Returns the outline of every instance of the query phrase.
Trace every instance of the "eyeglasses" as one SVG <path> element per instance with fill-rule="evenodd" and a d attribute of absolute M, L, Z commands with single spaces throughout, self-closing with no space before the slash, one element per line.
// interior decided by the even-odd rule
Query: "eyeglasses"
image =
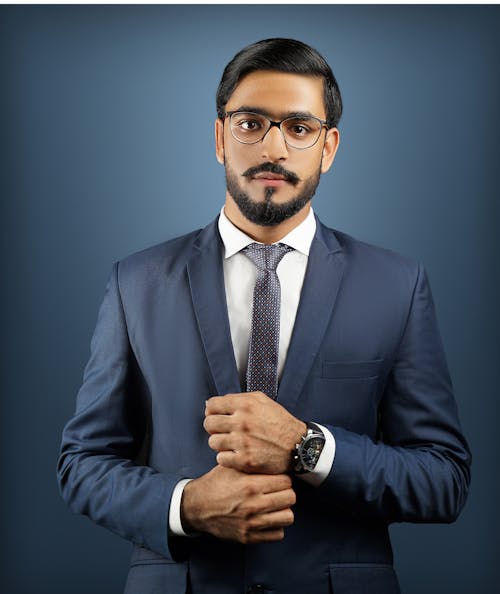
<path fill-rule="evenodd" d="M 293 148 L 301 150 L 312 147 L 318 141 L 323 127 L 326 127 L 327 122 L 313 116 L 294 116 L 288 117 L 280 121 L 274 121 L 261 114 L 251 112 L 237 111 L 225 112 L 225 117 L 229 118 L 232 136 L 239 142 L 245 144 L 254 144 L 264 139 L 269 130 L 274 126 L 279 128 L 287 145 Z"/>

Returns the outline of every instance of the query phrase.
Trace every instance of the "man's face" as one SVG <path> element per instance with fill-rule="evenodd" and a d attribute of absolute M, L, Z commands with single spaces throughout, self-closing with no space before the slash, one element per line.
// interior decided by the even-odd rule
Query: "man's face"
<path fill-rule="evenodd" d="M 259 225 L 276 225 L 302 210 L 310 201 L 319 182 L 320 174 L 327 171 L 332 163 L 338 143 L 338 131 L 322 129 L 318 140 L 312 147 L 300 150 L 287 145 L 280 130 L 276 127 L 271 127 L 264 138 L 254 144 L 244 144 L 235 139 L 230 131 L 229 118 L 216 121 L 216 143 L 217 159 L 225 165 L 228 199 L 234 201 L 245 218 Z M 319 77 L 267 71 L 256 71 L 245 76 L 236 87 L 226 106 L 226 112 L 243 111 L 261 113 L 276 122 L 295 114 L 309 114 L 325 121 L 326 115 L 323 97 L 323 80 Z"/>

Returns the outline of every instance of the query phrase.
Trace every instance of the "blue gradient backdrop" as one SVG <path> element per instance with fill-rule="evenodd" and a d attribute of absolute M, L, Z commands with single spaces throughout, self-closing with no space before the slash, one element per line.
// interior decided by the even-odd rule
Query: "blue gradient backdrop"
<path fill-rule="evenodd" d="M 341 123 L 342 144 L 332 172 L 323 178 L 314 206 L 324 221 L 367 241 L 389 247 L 422 261 L 429 271 L 464 428 L 474 451 L 472 490 L 464 513 L 455 525 L 392 526 L 395 560 L 405 594 L 462 594 L 493 592 L 498 581 L 499 317 L 499 198 L 500 12 L 497 6 L 151 6 L 1 6 L 0 11 L 1 323 L 2 330 L 0 435 L 1 481 L 0 591 L 5 594 L 118 594 L 123 588 L 131 545 L 67 511 L 58 493 L 54 472 L 62 426 L 72 412 L 98 308 L 112 261 L 139 249 L 205 224 L 216 215 L 224 199 L 224 178 L 213 152 L 214 93 L 225 63 L 245 44 L 270 36 L 294 36 L 317 47 L 331 63 L 344 95 L 345 114 Z"/>

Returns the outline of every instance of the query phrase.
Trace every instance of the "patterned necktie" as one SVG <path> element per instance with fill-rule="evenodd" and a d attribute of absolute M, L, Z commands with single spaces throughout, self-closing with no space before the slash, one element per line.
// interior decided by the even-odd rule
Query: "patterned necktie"
<path fill-rule="evenodd" d="M 276 399 L 277 395 L 280 312 L 280 284 L 276 271 L 277 266 L 282 258 L 291 248 L 283 244 L 267 245 L 253 243 L 244 248 L 243 253 L 254 263 L 258 270 L 258 274 L 254 290 L 251 332 L 247 373 L 247 391 L 262 391 L 271 398 Z"/>

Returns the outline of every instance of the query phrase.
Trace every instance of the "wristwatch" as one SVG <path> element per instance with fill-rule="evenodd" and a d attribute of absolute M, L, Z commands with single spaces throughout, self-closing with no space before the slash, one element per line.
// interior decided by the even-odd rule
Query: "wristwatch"
<path fill-rule="evenodd" d="M 299 474 L 313 471 L 319 459 L 325 443 L 325 436 L 319 427 L 315 424 L 310 422 L 306 422 L 307 428 L 306 434 L 301 437 L 301 441 L 295 445 L 295 447 L 292 458 L 292 468 L 294 473 Z"/>

